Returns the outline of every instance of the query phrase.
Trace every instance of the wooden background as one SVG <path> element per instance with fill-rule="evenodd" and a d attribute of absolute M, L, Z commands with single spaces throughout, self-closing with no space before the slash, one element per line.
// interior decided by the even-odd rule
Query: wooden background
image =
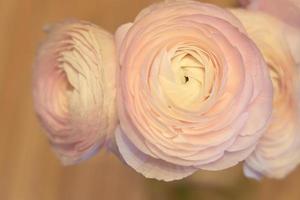
<path fill-rule="evenodd" d="M 259 182 L 245 179 L 241 174 L 240 166 L 221 172 L 203 172 L 185 180 L 169 183 L 160 182 L 146 179 L 128 167 L 124 165 L 113 156 L 103 152 L 90 160 L 76 166 L 62 167 L 51 151 L 33 112 L 31 94 L 31 67 L 37 46 L 44 36 L 42 29 L 44 25 L 53 23 L 63 19 L 77 18 L 91 21 L 113 32 L 121 24 L 132 20 L 140 9 L 152 3 L 152 0 L 34 0 L 0 0 L 0 200 L 7 200 L 123 200 L 196 199 L 225 199 L 300 200 L 300 168 L 282 181 L 266 180 Z M 209 0 L 220 5 L 235 5 L 233 0 L 221 1 Z"/>

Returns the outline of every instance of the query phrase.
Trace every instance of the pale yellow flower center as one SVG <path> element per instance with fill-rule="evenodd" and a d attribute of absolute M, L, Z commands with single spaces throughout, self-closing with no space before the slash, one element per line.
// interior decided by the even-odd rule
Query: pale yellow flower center
<path fill-rule="evenodd" d="M 171 58 L 170 63 L 171 72 L 173 73 L 172 80 L 165 77 L 161 77 L 161 83 L 165 94 L 173 104 L 177 107 L 185 109 L 191 109 L 195 106 L 199 105 L 199 103 L 204 102 L 211 94 L 215 77 L 214 69 L 214 65 L 208 54 L 198 48 L 186 48 L 182 47 L 177 49 L 174 54 Z"/>

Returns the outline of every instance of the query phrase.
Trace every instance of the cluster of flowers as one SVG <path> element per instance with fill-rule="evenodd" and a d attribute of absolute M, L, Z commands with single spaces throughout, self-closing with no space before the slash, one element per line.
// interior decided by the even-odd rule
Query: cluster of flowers
<path fill-rule="evenodd" d="M 52 27 L 46 40 L 39 49 L 33 71 L 33 93 L 36 112 L 47 133 L 51 145 L 64 165 L 74 164 L 91 157 L 103 148 L 112 152 L 127 164 L 146 177 L 169 181 L 183 178 L 200 169 L 207 170 L 222 170 L 243 162 L 245 176 L 258 179 L 264 176 L 275 178 L 283 178 L 300 163 L 299 94 L 298 82 L 300 58 L 300 3 L 289 0 L 268 0 L 240 1 L 246 8 L 221 8 L 214 5 L 186 0 L 174 0 L 154 4 L 141 11 L 133 22 L 120 26 L 114 35 L 89 22 L 83 21 L 69 21 L 60 23 Z"/>

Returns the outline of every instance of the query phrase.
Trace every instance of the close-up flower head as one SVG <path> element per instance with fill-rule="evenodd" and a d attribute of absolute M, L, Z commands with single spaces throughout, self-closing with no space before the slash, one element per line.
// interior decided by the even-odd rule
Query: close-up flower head
<path fill-rule="evenodd" d="M 133 23 L 126 24 L 117 29 L 116 38 L 121 65 L 118 96 L 118 110 L 120 121 L 116 134 L 116 139 L 121 155 L 128 164 L 146 177 L 160 179 L 168 181 L 185 177 L 200 169 L 211 170 L 221 170 L 235 165 L 244 160 L 252 153 L 267 127 L 272 111 L 272 88 L 266 65 L 261 54 L 255 45 L 247 36 L 243 26 L 230 12 L 215 6 L 192 1 L 176 1 L 156 4 L 145 9 L 138 15 Z"/>
<path fill-rule="evenodd" d="M 112 137 L 117 120 L 115 100 L 116 96 L 116 74 L 118 67 L 115 52 L 114 40 L 111 34 L 104 30 L 88 22 L 80 21 L 71 21 L 54 25 L 51 30 L 46 41 L 40 46 L 34 67 L 33 93 L 35 105 L 35 109 L 42 124 L 48 133 L 49 140 L 54 150 L 64 164 L 72 164 L 87 158 L 96 153 L 101 146 L 108 144 Z"/>
<path fill-rule="evenodd" d="M 245 11 L 240 9 L 232 11 L 241 21 L 246 28 L 249 35 L 257 45 L 264 57 L 267 64 L 273 87 L 274 92 L 273 103 L 273 110 L 271 123 L 268 129 L 260 141 L 254 153 L 246 160 L 245 169 L 246 176 L 257 178 L 264 175 L 276 178 L 283 178 L 300 163 L 300 156 L 299 109 L 299 81 L 299 70 L 289 48 L 285 32 L 285 24 L 269 15 L 259 12 L 255 12 Z M 261 23 L 254 23 L 259 21 Z"/>

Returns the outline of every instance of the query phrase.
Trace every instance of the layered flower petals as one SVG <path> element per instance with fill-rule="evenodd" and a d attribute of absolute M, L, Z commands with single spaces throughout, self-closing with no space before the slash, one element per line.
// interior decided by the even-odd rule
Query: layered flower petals
<path fill-rule="evenodd" d="M 233 12 L 241 21 L 245 27 L 249 35 L 257 45 L 261 51 L 267 63 L 274 90 L 273 109 L 273 114 L 270 126 L 260 141 L 254 153 L 246 160 L 245 168 L 245 174 L 250 177 L 259 179 L 262 175 L 274 178 L 283 178 L 300 163 L 300 152 L 299 113 L 299 85 L 299 70 L 289 48 L 286 36 L 286 26 L 280 21 L 268 15 L 261 12 L 248 11 L 244 10 L 233 10 Z"/>
<path fill-rule="evenodd" d="M 98 27 L 90 23 L 82 21 L 71 21 L 58 24 L 51 29 L 47 39 L 41 46 L 38 53 L 34 67 L 33 90 L 35 109 L 40 120 L 48 134 L 49 140 L 63 164 L 72 164 L 84 159 L 88 158 L 92 155 L 103 145 L 109 142 L 111 138 L 117 123 L 116 100 L 116 75 L 118 68 L 113 36 L 109 33 Z"/>
<path fill-rule="evenodd" d="M 284 22 L 286 25 L 284 28 L 285 32 L 285 36 L 295 61 L 296 61 L 297 66 L 300 66 L 300 0 L 240 0 L 241 5 L 245 7 L 250 10 L 257 11 L 261 11 L 271 15 Z M 260 23 L 258 20 L 254 23 Z"/>
<path fill-rule="evenodd" d="M 134 22 L 123 25 L 118 30 L 115 38 L 121 66 L 118 94 L 118 108 L 120 123 L 116 133 L 116 141 L 120 152 L 125 161 L 137 171 L 148 177 L 169 181 L 182 178 L 191 174 L 198 169 L 217 170 L 228 168 L 247 158 L 253 151 L 258 141 L 267 128 L 272 110 L 272 86 L 265 63 L 259 51 L 251 40 L 247 36 L 242 25 L 230 12 L 215 6 L 192 1 L 172 1 L 153 5 L 141 12 L 136 18 Z"/>

